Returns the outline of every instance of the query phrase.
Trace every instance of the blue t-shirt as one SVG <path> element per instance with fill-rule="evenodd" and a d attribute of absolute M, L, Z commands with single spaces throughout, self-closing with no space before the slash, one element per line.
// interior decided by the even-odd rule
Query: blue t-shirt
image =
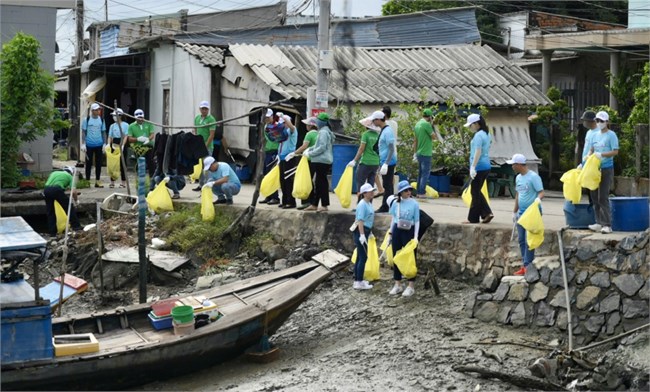
<path fill-rule="evenodd" d="M 415 222 L 419 222 L 420 218 L 419 207 L 418 203 L 412 197 L 407 199 L 403 199 L 400 203 L 394 202 L 390 209 L 390 213 L 396 223 L 401 219 L 410 221 L 414 224 Z M 399 216 L 397 215 L 398 205 L 400 205 L 399 208 Z"/>
<path fill-rule="evenodd" d="M 114 138 L 121 139 L 122 137 L 120 130 L 117 123 L 113 123 L 110 127 L 109 132 L 109 136 L 110 138 Z M 126 137 L 128 134 L 128 129 L 129 125 L 125 122 L 121 122 L 121 126 L 123 135 Z"/>
<path fill-rule="evenodd" d="M 365 227 L 372 228 L 374 223 L 374 211 L 372 205 L 365 201 L 366 200 L 361 200 L 358 204 L 356 208 L 356 214 L 355 216 L 357 221 L 362 220 Z M 367 236 L 370 233 L 366 233 Z"/>
<path fill-rule="evenodd" d="M 233 183 L 241 186 L 240 181 L 234 170 L 230 167 L 230 165 L 224 162 L 219 162 L 217 170 L 213 172 L 208 170 L 210 180 L 218 180 L 224 177 L 228 176 L 228 183 Z"/>
<path fill-rule="evenodd" d="M 617 136 L 615 132 L 609 130 L 604 133 L 600 131 L 593 133 L 591 137 L 591 143 L 594 149 L 594 152 L 598 152 L 601 153 L 613 151 L 619 149 L 619 144 Z M 613 157 L 602 157 L 601 164 L 601 169 L 613 168 Z"/>
<path fill-rule="evenodd" d="M 388 164 L 389 166 L 396 165 L 397 161 L 396 140 L 394 132 L 391 127 L 387 125 L 381 132 L 379 140 L 379 146 L 380 166 L 387 162 L 386 161 L 389 151 L 389 145 L 392 144 L 393 146 L 393 154 L 390 161 Z"/>
<path fill-rule="evenodd" d="M 491 142 L 491 136 L 486 132 L 479 130 L 475 134 L 471 141 L 470 148 L 471 146 L 470 159 L 470 166 L 472 165 L 477 149 L 480 148 L 481 152 L 479 159 L 476 166 L 476 171 L 485 170 L 489 170 L 491 167 L 489 156 L 489 150 Z"/>
<path fill-rule="evenodd" d="M 525 175 L 521 174 L 517 175 L 516 180 L 516 190 L 518 193 L 518 200 L 519 214 L 522 214 L 535 200 L 538 196 L 539 192 L 543 191 L 543 186 L 541 178 L 536 172 L 530 170 Z"/>
<path fill-rule="evenodd" d="M 591 139 L 594 134 L 600 132 L 600 130 L 596 128 L 597 129 L 592 129 L 588 130 L 585 136 L 585 140 L 582 155 L 582 163 L 584 164 L 586 161 L 586 159 L 589 154 L 590 149 L 592 145 Z"/>
<path fill-rule="evenodd" d="M 100 147 L 104 145 L 104 140 L 102 135 L 106 132 L 105 123 L 101 117 L 93 118 L 91 115 L 91 117 L 84 119 L 82 123 L 82 129 L 85 135 L 85 143 L 87 147 Z"/>
<path fill-rule="evenodd" d="M 289 135 L 288 139 L 283 142 L 279 144 L 279 150 L 278 148 L 280 160 L 282 160 L 290 153 L 295 151 L 298 137 L 298 133 L 295 127 L 292 129 L 288 129 Z"/>

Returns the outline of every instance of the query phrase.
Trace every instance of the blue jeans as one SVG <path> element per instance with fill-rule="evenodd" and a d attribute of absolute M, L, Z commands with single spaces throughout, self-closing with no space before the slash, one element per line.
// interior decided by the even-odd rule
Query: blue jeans
<path fill-rule="evenodd" d="M 417 155 L 418 165 L 419 163 L 419 169 L 417 183 L 417 194 L 422 195 L 426 194 L 426 187 L 428 184 L 431 169 L 432 161 L 432 156 L 427 156 Z"/>
<path fill-rule="evenodd" d="M 367 243 L 364 245 L 361 244 L 359 240 L 360 234 L 358 230 L 353 231 L 353 239 L 356 247 L 357 253 L 357 259 L 354 265 L 354 281 L 362 281 L 363 279 L 367 257 Z M 364 227 L 364 232 L 367 239 L 371 232 L 371 229 L 367 227 Z"/>
<path fill-rule="evenodd" d="M 521 253 L 523 260 L 523 266 L 526 267 L 534 260 L 535 254 L 534 250 L 530 250 L 527 243 L 526 231 L 521 225 L 517 224 L 518 240 Z"/>
<path fill-rule="evenodd" d="M 212 191 L 219 199 L 223 199 L 232 200 L 233 196 L 239 193 L 241 188 L 239 184 L 233 183 L 227 182 L 227 183 L 215 185 L 212 187 Z"/>

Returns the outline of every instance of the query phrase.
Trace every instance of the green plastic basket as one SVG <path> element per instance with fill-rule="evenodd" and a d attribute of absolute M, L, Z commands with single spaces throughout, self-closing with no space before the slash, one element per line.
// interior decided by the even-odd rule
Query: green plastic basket
<path fill-rule="evenodd" d="M 177 306 L 172 309 L 171 314 L 174 321 L 179 324 L 186 323 L 193 321 L 194 317 L 194 312 L 192 306 L 183 305 L 185 306 Z"/>

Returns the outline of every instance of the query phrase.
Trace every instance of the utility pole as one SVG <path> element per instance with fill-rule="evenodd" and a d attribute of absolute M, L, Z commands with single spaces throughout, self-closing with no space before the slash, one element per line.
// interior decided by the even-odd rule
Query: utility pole
<path fill-rule="evenodd" d="M 330 49 L 330 24 L 331 0 L 320 0 L 318 35 L 318 59 L 317 82 L 315 108 L 324 110 L 328 108 L 328 70 L 333 69 L 334 65 L 333 53 Z"/>
<path fill-rule="evenodd" d="M 108 19 L 108 0 L 106 0 L 104 1 L 105 15 L 105 20 L 107 23 Z"/>
<path fill-rule="evenodd" d="M 83 52 L 84 30 L 84 7 L 83 0 L 76 0 L 76 8 L 75 12 L 76 16 L 76 34 L 77 42 L 76 65 L 81 66 L 83 59 Z"/>

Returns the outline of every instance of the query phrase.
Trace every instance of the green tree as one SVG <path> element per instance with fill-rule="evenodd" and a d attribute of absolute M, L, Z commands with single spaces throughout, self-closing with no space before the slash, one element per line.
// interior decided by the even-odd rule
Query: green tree
<path fill-rule="evenodd" d="M 537 117 L 533 120 L 538 126 L 538 131 L 540 126 L 548 131 L 548 138 L 545 140 L 536 140 L 536 145 L 540 151 L 535 151 L 543 161 L 548 163 L 548 178 L 550 181 L 553 172 L 562 171 L 567 168 L 561 167 L 560 162 L 561 152 L 566 150 L 561 143 L 571 143 L 571 138 L 567 139 L 562 136 L 567 133 L 569 125 L 566 116 L 571 111 L 566 101 L 562 99 L 560 90 L 555 87 L 550 87 L 546 94 L 553 103 L 550 105 L 541 105 L 536 108 Z"/>
<path fill-rule="evenodd" d="M 64 127 L 68 124 L 60 119 L 59 112 L 53 107 L 53 101 L 55 97 L 54 84 L 54 77 L 41 68 L 40 51 L 40 43 L 32 36 L 19 32 L 9 41 L 3 45 L 0 55 L 1 66 L 0 79 L 1 98 L 0 102 L 2 114 L 0 121 L 1 159 L 2 166 L 1 171 L 2 187 L 15 187 L 19 178 L 19 172 L 17 164 L 17 154 L 21 143 L 34 141 L 39 137 L 45 135 L 48 129 Z"/>
<path fill-rule="evenodd" d="M 622 134 L 619 140 L 620 152 L 619 156 L 620 162 L 623 168 L 623 175 L 630 176 L 634 176 L 649 177 L 649 170 L 648 145 L 642 146 L 641 157 L 641 171 L 637 172 L 635 165 L 636 153 L 636 131 L 635 127 L 640 124 L 648 124 L 649 118 L 650 96 L 649 92 L 650 80 L 650 63 L 646 62 L 642 74 L 641 81 L 638 86 L 634 91 L 634 105 L 630 113 L 628 120 L 622 125 Z"/>

